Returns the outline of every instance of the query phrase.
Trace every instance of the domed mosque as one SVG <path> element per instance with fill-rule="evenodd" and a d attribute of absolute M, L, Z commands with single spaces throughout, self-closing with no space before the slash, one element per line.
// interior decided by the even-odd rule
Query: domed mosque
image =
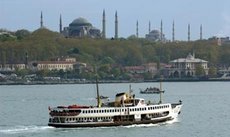
<path fill-rule="evenodd" d="M 101 38 L 101 34 L 100 30 L 94 27 L 89 21 L 84 18 L 80 17 L 81 18 L 78 18 L 72 21 L 69 25 L 69 27 L 64 27 L 64 31 L 63 29 L 62 34 L 66 36 L 67 37 L 84 37 L 97 38 Z M 60 21 L 61 23 L 61 18 Z"/>

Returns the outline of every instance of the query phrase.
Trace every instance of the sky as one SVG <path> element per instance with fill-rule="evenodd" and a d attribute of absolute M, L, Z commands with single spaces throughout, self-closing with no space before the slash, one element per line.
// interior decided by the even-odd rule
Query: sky
<path fill-rule="evenodd" d="M 125 38 L 136 33 L 136 22 L 138 19 L 139 25 L 139 37 L 144 37 L 148 32 L 148 28 L 149 20 L 151 23 L 151 30 L 160 29 L 160 22 L 163 21 L 163 32 L 168 40 L 172 40 L 172 22 L 175 21 L 175 40 L 187 40 L 188 34 L 188 24 L 190 24 L 191 32 L 191 40 L 197 40 L 200 36 L 200 26 L 202 23 L 203 29 L 203 38 L 206 39 L 215 36 L 222 36 L 220 37 L 230 36 L 230 0 L 0 0 L 0 28 L 7 29 L 13 31 L 21 29 L 26 29 L 33 31 L 40 27 L 40 18 L 41 10 L 43 13 L 43 21 L 45 27 L 53 31 L 59 31 L 59 21 L 60 13 L 62 16 L 63 27 L 68 26 L 73 20 L 79 17 L 84 17 L 94 26 L 99 29 L 102 29 L 102 13 L 104 9 L 106 13 L 106 36 L 109 38 L 114 36 L 114 15 L 117 10 L 118 16 L 119 28 L 118 35 Z"/>

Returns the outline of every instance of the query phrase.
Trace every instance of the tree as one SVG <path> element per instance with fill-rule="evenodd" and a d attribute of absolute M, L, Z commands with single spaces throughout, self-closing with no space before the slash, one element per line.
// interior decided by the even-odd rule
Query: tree
<path fill-rule="evenodd" d="M 212 66 L 209 68 L 209 76 L 211 77 L 215 77 L 217 75 L 217 71 L 216 67 Z"/>
<path fill-rule="evenodd" d="M 18 40 L 24 39 L 24 38 L 29 36 L 30 34 L 31 33 L 27 30 L 23 29 L 19 30 L 18 29 L 15 33 L 16 36 Z"/>
<path fill-rule="evenodd" d="M 204 69 L 201 64 L 197 64 L 195 68 L 196 69 L 195 72 L 196 76 L 201 77 L 205 75 L 205 73 Z"/>

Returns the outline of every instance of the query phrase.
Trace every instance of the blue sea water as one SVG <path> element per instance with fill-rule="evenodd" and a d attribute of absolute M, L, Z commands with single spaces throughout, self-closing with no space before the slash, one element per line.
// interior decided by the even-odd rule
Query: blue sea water
<path fill-rule="evenodd" d="M 122 126 L 116 127 L 89 128 L 67 129 L 47 127 L 48 119 L 48 106 L 67 105 L 73 104 L 96 105 L 96 89 L 94 84 L 53 85 L 22 85 L 0 86 L 0 137 L 84 137 L 115 137 L 150 137 L 154 136 L 161 137 L 230 137 L 230 82 L 164 82 L 163 87 L 165 91 L 163 98 L 163 102 L 177 102 L 182 99 L 183 103 L 182 112 L 176 120 L 159 124 L 135 125 L 123 127 Z M 109 96 L 112 101 L 116 93 L 130 90 L 129 89 L 129 83 L 124 83 L 120 84 L 99 84 L 100 94 L 105 96 Z M 139 90 L 152 86 L 159 86 L 159 83 L 131 83 L 133 90 L 137 97 L 145 98 L 147 100 L 158 101 L 159 97 L 155 95 L 147 95 L 139 94 Z"/>

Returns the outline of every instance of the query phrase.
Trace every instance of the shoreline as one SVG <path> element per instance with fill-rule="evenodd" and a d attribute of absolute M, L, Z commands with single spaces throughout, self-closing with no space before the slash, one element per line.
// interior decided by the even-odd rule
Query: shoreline
<path fill-rule="evenodd" d="M 160 82 L 226 82 L 230 81 L 230 79 L 216 79 L 212 78 L 214 79 L 174 79 L 152 80 L 141 80 L 137 81 L 121 80 L 103 80 L 99 81 L 100 84 L 113 83 L 145 83 Z M 0 82 L 0 85 L 47 85 L 64 84 L 93 84 L 96 82 L 94 81 L 88 81 L 90 80 L 83 81 L 65 80 L 61 80 L 59 81 L 10 81 Z"/>

